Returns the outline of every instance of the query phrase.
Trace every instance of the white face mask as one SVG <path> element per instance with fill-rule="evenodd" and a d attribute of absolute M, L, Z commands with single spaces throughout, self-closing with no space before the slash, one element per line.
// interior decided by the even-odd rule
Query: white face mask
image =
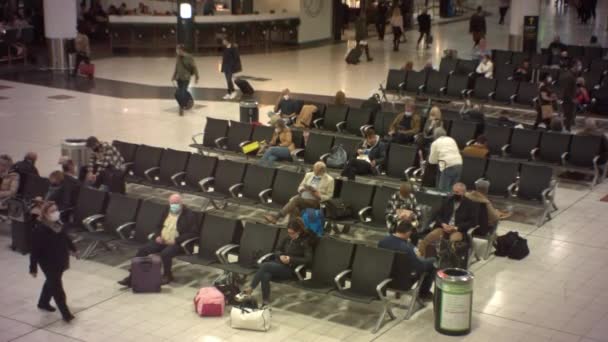
<path fill-rule="evenodd" d="M 412 112 L 406 111 L 405 114 L 406 117 L 410 117 L 414 114 Z"/>
<path fill-rule="evenodd" d="M 281 131 L 281 129 L 279 128 L 275 128 L 275 133 L 279 134 Z"/>
<path fill-rule="evenodd" d="M 54 211 L 48 215 L 48 220 L 51 222 L 55 222 L 59 221 L 60 217 L 60 213 L 58 211 Z"/>
<path fill-rule="evenodd" d="M 289 95 L 284 95 L 283 98 L 285 100 L 289 100 L 290 96 L 289 98 Z"/>

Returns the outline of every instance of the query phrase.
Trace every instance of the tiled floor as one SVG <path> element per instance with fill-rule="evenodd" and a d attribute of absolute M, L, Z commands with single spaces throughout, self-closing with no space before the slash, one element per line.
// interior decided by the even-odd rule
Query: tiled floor
<path fill-rule="evenodd" d="M 531 255 L 521 261 L 493 257 L 472 267 L 475 277 L 473 332 L 465 337 L 446 337 L 434 332 L 432 310 L 429 306 L 409 320 L 389 322 L 377 335 L 370 334 L 378 307 L 353 304 L 336 298 L 302 293 L 287 286 L 274 286 L 272 329 L 267 333 L 254 333 L 230 329 L 228 317 L 201 319 L 193 313 L 192 300 L 197 287 L 210 284 L 217 271 L 176 263 L 177 282 L 156 295 L 135 295 L 119 288 L 115 282 L 126 274 L 127 259 L 102 255 L 91 261 L 73 260 L 65 279 L 69 302 L 77 317 L 73 324 L 64 324 L 58 315 L 38 311 L 35 306 L 43 279 L 32 279 L 27 273 L 28 259 L 9 250 L 6 234 L 0 237 L 0 267 L 3 277 L 0 289 L 0 341 L 259 341 L 474 341 L 608 341 L 608 235 L 605 231 L 608 214 L 608 203 L 598 201 L 608 193 L 608 182 L 591 191 L 586 187 L 561 184 L 557 194 L 558 211 L 552 220 L 540 228 L 526 223 L 508 221 L 501 225 L 500 234 L 515 229 L 528 239 Z M 38 167 L 44 175 L 55 169 L 62 139 L 95 135 L 104 140 L 116 139 L 186 150 L 192 134 L 200 132 L 207 117 L 238 118 L 238 104 L 213 101 L 197 103 L 201 106 L 178 118 L 175 101 L 154 99 L 124 99 L 4 81 L 0 81 L 0 96 L 4 97 L 0 111 L 0 152 L 19 157 L 31 150 L 39 153 Z M 431 59 L 437 63 L 444 48 L 457 48 L 465 57 L 470 48 L 470 37 L 464 33 L 467 23 L 454 23 L 435 28 L 436 45 L 429 51 L 416 51 L 412 44 L 405 45 L 400 53 L 392 53 L 387 43 L 371 41 L 375 62 L 348 67 L 342 61 L 346 48 L 344 44 L 268 55 L 248 55 L 243 57 L 247 75 L 272 79 L 265 82 L 254 82 L 255 88 L 272 90 L 289 87 L 298 92 L 330 95 L 342 87 L 349 96 L 365 98 L 385 78 L 387 68 L 398 66 L 410 58 L 419 66 Z M 109 58 L 96 61 L 99 77 L 143 84 L 167 86 L 174 60 L 167 58 Z M 555 32 L 560 32 L 568 43 L 584 43 L 593 29 L 606 46 L 606 21 L 598 21 L 592 28 L 577 25 L 570 14 L 555 18 L 548 16 L 543 19 L 541 34 L 544 46 Z M 222 80 L 216 72 L 217 57 L 197 57 L 201 74 L 201 86 L 222 88 Z M 505 48 L 509 26 L 497 27 L 494 16 L 489 18 L 490 47 Z M 600 1 L 599 19 L 608 15 L 608 5 Z M 494 0 L 488 0 L 486 8 L 495 9 Z M 74 98 L 48 99 L 58 95 L 66 95 Z M 553 13 L 555 7 L 549 6 L 542 13 Z M 0 226 L 0 231 L 6 232 L 8 227 Z"/>

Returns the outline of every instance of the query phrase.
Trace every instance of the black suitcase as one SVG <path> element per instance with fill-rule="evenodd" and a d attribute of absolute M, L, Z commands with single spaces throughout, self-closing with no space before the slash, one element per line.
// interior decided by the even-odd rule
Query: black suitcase
<path fill-rule="evenodd" d="M 20 253 L 24 255 L 29 253 L 31 250 L 31 241 L 32 229 L 33 221 L 27 220 L 26 222 L 12 221 L 11 226 L 11 234 L 12 240 L 11 245 L 11 249 Z"/>
<path fill-rule="evenodd" d="M 175 98 L 179 105 L 183 108 L 188 110 L 192 108 L 194 104 L 194 101 L 192 96 L 190 92 L 186 90 L 181 90 L 177 87 L 175 94 Z"/>
<path fill-rule="evenodd" d="M 360 60 L 362 53 L 362 49 L 360 46 L 356 46 L 356 47 L 350 50 L 347 55 L 345 61 L 349 64 L 358 64 Z"/>
<path fill-rule="evenodd" d="M 247 81 L 241 78 L 237 78 L 234 82 L 241 91 L 243 95 L 247 95 L 248 96 L 253 95 L 254 91 L 254 90 L 250 83 Z"/>

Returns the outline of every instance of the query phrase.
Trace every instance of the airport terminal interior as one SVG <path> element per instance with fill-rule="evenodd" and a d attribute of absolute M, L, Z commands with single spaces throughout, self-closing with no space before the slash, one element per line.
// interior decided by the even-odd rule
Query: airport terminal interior
<path fill-rule="evenodd" d="M 304 104 L 332 104 L 338 91 L 344 92 L 351 116 L 378 93 L 380 112 L 402 113 L 406 96 L 415 100 L 415 111 L 426 117 L 431 106 L 438 106 L 454 122 L 470 120 L 463 109 L 478 109 L 485 114 L 485 128 L 506 121 L 519 125 L 513 131 L 543 132 L 543 137 L 552 137 L 543 126 L 532 129 L 536 117 L 545 111 L 517 100 L 498 101 L 477 96 L 477 91 L 453 98 L 429 91 L 392 90 L 386 75 L 412 62 L 413 70 L 443 67 L 447 55 L 459 60 L 477 60 L 486 51 L 494 60 L 494 79 L 499 79 L 497 69 L 510 62 L 498 62 L 498 52 L 521 51 L 532 36 L 538 56 L 559 36 L 563 45 L 608 47 L 608 0 L 553 0 L 387 1 L 386 7 L 411 2 L 400 48 L 394 52 L 392 24 L 386 24 L 386 36 L 380 41 L 375 24 L 377 1 L 342 1 L 351 8 L 347 13 L 339 0 L 287 0 L 215 1 L 214 17 L 201 15 L 208 1 L 193 1 L 193 20 L 175 19 L 188 13 L 171 13 L 189 1 L 154 0 L 126 1 L 127 12 L 119 14 L 121 1 L 81 1 L 63 8 L 71 0 L 17 1 L 3 1 L 2 54 L 11 54 L 0 62 L 0 154 L 10 156 L 15 164 L 35 152 L 35 166 L 43 179 L 61 168 L 60 157 L 66 154 L 65 140 L 95 137 L 100 141 L 136 144 L 141 155 L 147 146 L 187 152 L 191 162 L 200 154 L 218 159 L 218 170 L 241 165 L 251 171 L 259 158 L 211 147 L 192 148 L 193 136 L 205 132 L 207 137 L 223 133 L 208 127 L 228 120 L 234 132 L 239 125 L 244 100 L 256 100 L 261 127 L 274 123 L 268 116 L 285 89 Z M 232 328 L 231 305 L 227 304 L 221 317 L 200 317 L 192 302 L 200 288 L 210 287 L 227 273 L 215 264 L 234 261 L 239 253 L 201 265 L 192 261 L 205 246 L 201 240 L 190 258 L 175 257 L 171 281 L 157 293 L 136 293 L 116 282 L 127 276 L 138 247 L 120 233 L 90 249 L 90 233 L 76 228 L 67 231 L 81 257 L 71 257 L 62 281 L 73 318 L 67 323 L 58 312 L 48 312 L 37 308 L 45 274 L 30 275 L 30 256 L 14 249 L 15 219 L 5 215 L 0 222 L 0 341 L 31 342 L 90 341 L 308 341 L 530 341 L 591 342 L 608 341 L 608 186 L 605 163 L 588 175 L 560 166 L 560 153 L 554 161 L 531 163 L 542 171 L 524 175 L 530 158 L 488 157 L 486 177 L 502 181 L 514 164 L 520 191 L 526 184 L 544 190 L 544 181 L 554 187 L 539 200 L 528 200 L 517 190 L 488 197 L 505 216 L 497 224 L 497 237 L 513 231 L 528 241 L 529 255 L 520 260 L 485 253 L 489 241 L 473 236 L 467 249 L 469 274 L 473 276 L 471 318 L 452 311 L 452 325 L 470 325 L 470 333 L 453 337 L 438 330 L 438 299 L 421 301 L 408 318 L 411 293 L 398 294 L 390 289 L 380 298 L 372 286 L 371 301 L 361 302 L 337 296 L 342 290 L 330 282 L 330 292 L 311 291 L 289 282 L 271 281 L 270 327 L 266 332 Z M 205 215 L 202 227 L 219 232 L 200 237 L 221 241 L 227 233 L 204 224 L 217 216 L 245 226 L 243 236 L 254 222 L 286 230 L 287 219 L 271 225 L 266 218 L 281 208 L 246 201 L 217 199 L 195 186 L 193 191 L 181 190 L 183 183 L 161 183 L 141 175 L 150 166 L 172 167 L 170 162 L 123 155 L 141 174 L 126 177 L 126 197 L 143 203 L 152 202 L 167 210 L 170 195 L 181 192 L 183 205 Z M 597 63 L 607 69 L 592 69 L 596 62 L 587 59 L 584 74 L 597 77 L 599 84 L 587 84 L 594 102 L 579 109 L 572 124 L 564 152 L 574 155 L 576 136 L 592 121 L 603 135 L 608 132 L 608 110 L 601 106 L 608 88 L 607 50 L 601 50 Z M 57 51 L 69 36 L 52 36 L 51 31 L 64 32 L 65 21 L 77 23 L 90 41 L 90 63 L 94 65 L 94 75 L 72 74 L 74 55 Z M 188 84 L 194 103 L 183 107 L 175 100 L 176 39 L 186 39 L 184 50 L 192 52 L 199 79 Z M 255 92 L 248 97 L 237 85 L 233 97 L 226 96 L 226 78 L 222 71 L 222 38 L 244 41 L 239 48 L 242 71 L 234 75 L 248 81 Z M 326 229 L 320 243 L 329 238 L 356 245 L 355 255 L 390 235 L 386 228 L 353 224 L 351 229 Z M 404 180 L 404 166 L 396 177 L 388 170 L 347 180 L 338 168 L 327 169 L 345 194 L 351 183 L 374 190 L 377 197 L 384 187 L 397 191 Z M 6 13 L 11 9 L 20 13 L 33 2 L 44 12 L 29 13 L 35 37 L 28 44 L 6 40 L 16 19 Z M 310 151 L 319 137 L 363 141 L 362 133 L 342 131 L 326 127 L 291 128 L 308 142 L 300 147 Z M 297 173 L 302 177 L 315 163 L 304 150 L 304 163 L 276 162 L 262 173 L 264 177 L 245 176 L 245 183 L 266 182 L 268 174 Z M 416 18 L 429 5 L 433 41 L 416 47 L 419 34 Z M 475 47 L 469 24 L 479 5 L 486 24 L 483 45 Z M 344 269 L 353 269 L 350 288 L 390 266 L 378 265 L 360 271 L 350 258 Z M 406 173 L 421 201 L 440 192 L 415 175 Z M 344 61 L 359 39 L 368 45 L 370 61 L 363 51 L 358 64 Z M 360 5 L 368 6 L 365 38 L 357 37 Z M 111 4 L 118 13 L 100 18 L 100 13 L 85 14 L 95 3 L 108 12 Z M 578 6 L 595 6 L 595 13 L 583 24 Z M 431 168 L 421 150 L 409 166 Z M 388 164 L 400 158 L 397 143 L 390 142 Z M 549 160 L 561 138 L 543 142 Z M 224 25 L 239 23 L 251 19 L 246 30 L 223 30 Z M 390 304 L 395 319 L 385 316 L 376 332 L 379 314 Z M 355 186 L 346 202 L 367 196 Z M 116 194 L 105 194 L 103 185 L 93 192 L 109 196 L 108 213 Z M 534 27 L 524 25 L 524 15 L 539 19 Z M 327 265 L 342 257 L 331 252 L 325 254 Z M 510 6 L 503 24 L 499 24 L 501 7 Z M 121 216 L 121 224 L 136 220 L 134 213 Z M 230 243 L 243 245 L 245 241 L 235 232 Z M 215 191 L 219 191 L 222 172 L 215 172 Z M 475 183 L 464 179 L 469 159 L 465 158 L 461 182 Z M 281 21 L 287 26 L 274 33 L 273 23 Z M 157 27 L 168 27 L 174 36 L 168 37 Z M 553 116 L 563 117 L 561 101 Z M 533 71 L 534 80 L 541 81 L 540 68 Z M 154 35 L 147 44 L 137 36 Z M 260 287 L 252 292 L 261 304 Z M 549 169 L 549 180 L 538 175 Z M 367 121 L 381 134 L 377 122 Z M 85 219 L 65 216 L 62 221 Z M 312 266 L 306 276 L 315 278 Z M 273 198 L 282 189 L 273 187 Z M 469 310 L 466 299 L 460 309 Z M 374 206 L 371 193 L 367 206 Z M 87 201 L 77 199 L 76 207 Z"/>

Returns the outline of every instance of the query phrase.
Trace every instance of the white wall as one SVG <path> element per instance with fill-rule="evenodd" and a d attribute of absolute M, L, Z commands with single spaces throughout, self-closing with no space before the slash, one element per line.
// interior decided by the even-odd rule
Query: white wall
<path fill-rule="evenodd" d="M 300 8 L 299 10 L 301 22 L 299 28 L 298 39 L 299 43 L 303 43 L 328 39 L 332 39 L 332 33 L 333 11 L 332 0 L 300 0 Z M 313 17 L 305 7 L 306 4 L 312 4 L 313 8 L 310 10 L 314 12 L 318 8 L 320 8 L 319 14 Z M 295 0 L 283 0 L 289 2 L 295 2 Z"/>
<path fill-rule="evenodd" d="M 284 10 L 290 13 L 298 13 L 300 10 L 300 0 L 253 0 L 253 8 L 254 12 L 265 13 L 269 13 L 273 9 L 276 13 L 280 13 Z"/>

